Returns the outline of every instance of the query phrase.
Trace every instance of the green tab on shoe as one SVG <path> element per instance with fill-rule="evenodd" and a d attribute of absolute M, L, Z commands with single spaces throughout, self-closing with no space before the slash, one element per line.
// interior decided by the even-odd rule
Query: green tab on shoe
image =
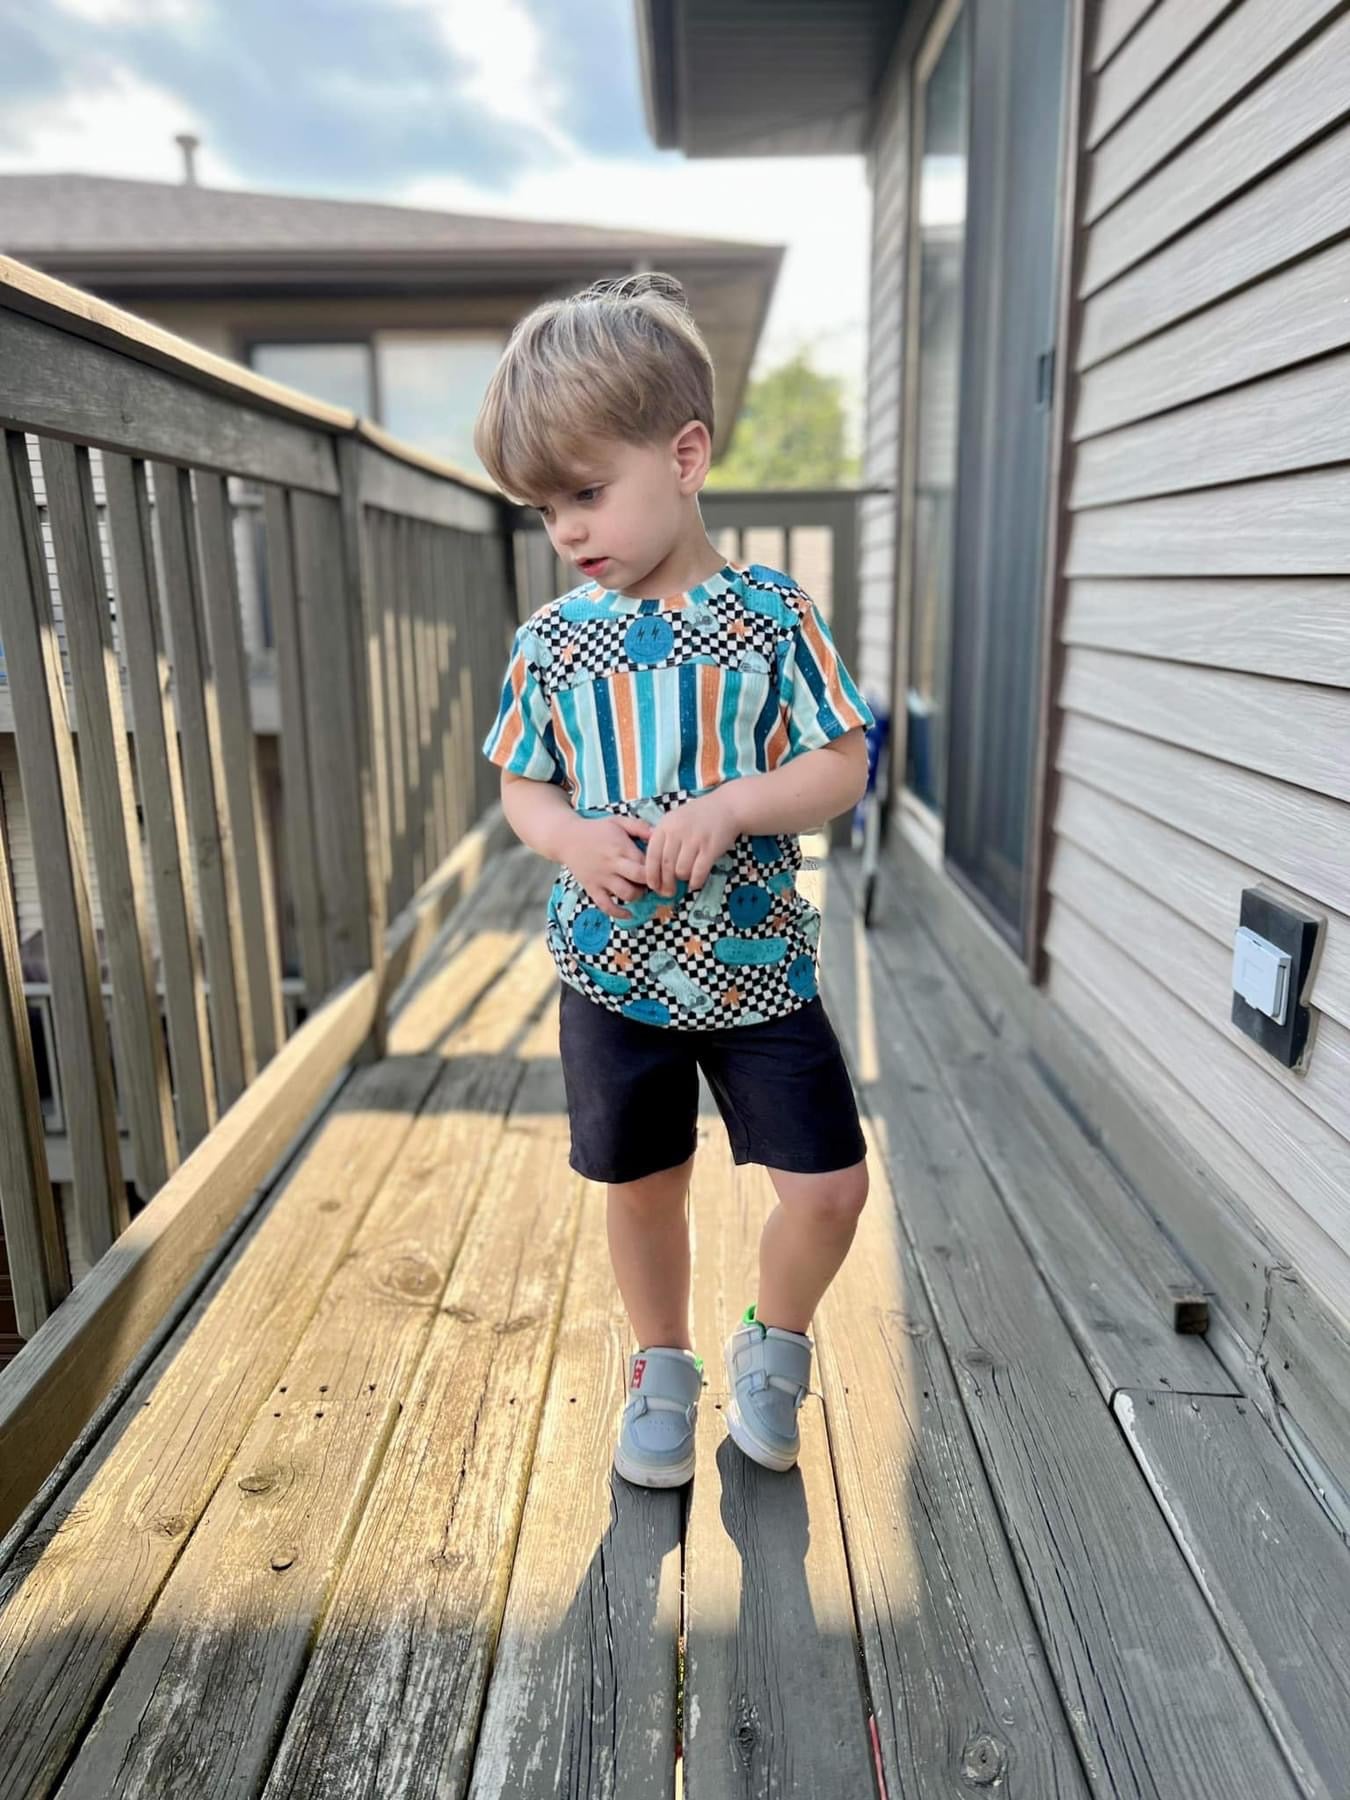
<path fill-rule="evenodd" d="M 741 1324 L 758 1324 L 762 1335 L 766 1332 L 766 1329 L 756 1316 L 756 1304 L 750 1304 L 742 1316 Z"/>

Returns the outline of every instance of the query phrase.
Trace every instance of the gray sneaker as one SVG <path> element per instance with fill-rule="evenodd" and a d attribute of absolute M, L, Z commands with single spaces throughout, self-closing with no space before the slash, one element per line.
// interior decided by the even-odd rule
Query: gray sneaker
<path fill-rule="evenodd" d="M 687 1350 L 663 1347 L 640 1350 L 629 1358 L 627 1396 L 613 1462 L 618 1475 L 639 1486 L 658 1488 L 681 1486 L 693 1477 L 695 1462 L 695 1424 L 702 1383 L 703 1362 Z"/>
<path fill-rule="evenodd" d="M 809 1388 L 813 1344 L 807 1335 L 765 1325 L 754 1318 L 755 1308 L 751 1306 L 726 1342 L 725 1361 L 729 1387 L 727 1422 L 732 1441 L 751 1459 L 772 1470 L 785 1471 L 795 1466 L 800 1448 L 797 1414 Z"/>

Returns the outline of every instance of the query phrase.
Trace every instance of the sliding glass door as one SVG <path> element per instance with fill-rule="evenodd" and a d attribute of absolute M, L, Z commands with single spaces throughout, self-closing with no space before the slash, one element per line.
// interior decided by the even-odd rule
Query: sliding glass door
<path fill-rule="evenodd" d="M 898 640 L 904 704 L 904 807 L 910 822 L 1015 943 L 1021 941 L 1036 709 L 1057 277 L 1061 124 L 1068 0 L 951 0 L 940 9 L 914 68 L 904 450 L 902 460 Z"/>
<path fill-rule="evenodd" d="M 948 677 L 953 584 L 967 161 L 968 93 L 966 8 L 948 5 L 927 42 L 916 72 L 916 176 L 913 193 L 910 376 L 914 397 L 907 451 L 908 643 L 906 709 L 906 784 L 911 794 L 935 816 L 943 811 L 946 781 Z"/>
<path fill-rule="evenodd" d="M 971 47 L 971 136 L 956 543 L 954 561 L 945 850 L 947 861 L 1019 947 L 1026 909 L 1025 880 L 1036 727 L 1056 305 L 1061 119 L 1067 0 L 977 0 Z"/>

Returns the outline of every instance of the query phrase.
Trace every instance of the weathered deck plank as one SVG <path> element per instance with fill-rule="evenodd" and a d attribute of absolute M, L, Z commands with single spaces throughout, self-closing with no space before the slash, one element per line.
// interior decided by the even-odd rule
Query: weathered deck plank
<path fill-rule="evenodd" d="M 1231 1399 L 1123 1393 L 1114 1401 L 1118 1419 L 1305 1793 L 1317 1800 L 1342 1800 L 1350 1762 L 1350 1553 L 1273 1433 L 1248 1403 Z"/>
<path fill-rule="evenodd" d="M 50 1789 L 136 1633 L 354 1236 L 439 1070 L 434 1059 L 405 1059 L 364 1069 L 349 1082 L 316 1134 L 313 1145 L 267 1209 L 247 1248 L 190 1336 L 138 1386 L 109 1428 L 114 1447 L 94 1469 L 78 1471 L 0 1577 L 0 1763 L 0 1798 L 38 1800 Z"/>
<path fill-rule="evenodd" d="M 198 1800 L 257 1791 L 328 1595 L 435 1319 L 436 1310 L 489 1170 L 520 1069 L 502 1041 L 539 1001 L 542 946 L 528 944 L 475 1008 L 403 1141 L 396 1162 L 159 1597 L 61 1791 L 62 1800 L 120 1800 L 188 1784 Z"/>
<path fill-rule="evenodd" d="M 800 1465 L 784 1475 L 765 1470 L 745 1457 L 726 1433 L 724 1411 L 728 1385 L 721 1358 L 724 1340 L 756 1292 L 758 1237 L 775 1197 L 763 1169 L 734 1167 L 721 1120 L 712 1115 L 701 1132 L 691 1196 L 695 1341 L 707 1363 L 698 1427 L 698 1463 L 689 1510 L 686 1541 L 685 1790 L 690 1800 L 737 1800 L 782 1795 L 833 1800 L 873 1795 L 875 1784 L 851 1595 L 823 1410 L 814 1394 L 802 1405 Z"/>
<path fill-rule="evenodd" d="M 885 1121 L 867 1118 L 871 1190 L 854 1245 L 819 1310 L 820 1372 L 862 1641 L 888 1792 L 912 1800 L 941 1800 L 973 1786 L 995 1786 L 1012 1800 L 1067 1800 L 1089 1791 L 1017 1577 L 1016 1567 L 899 1211 L 906 1202 L 907 1171 L 889 1171 Z M 876 1112 L 874 1088 L 881 1076 L 865 939 L 854 936 L 849 897 L 832 873 L 827 907 L 826 998 L 833 1023 L 849 1055 L 861 1103 Z"/>
<path fill-rule="evenodd" d="M 869 948 L 882 983 L 888 978 L 904 991 L 906 1004 L 969 1136 L 1061 1309 L 1106 1399 L 1120 1386 L 1232 1395 L 1234 1384 L 1202 1336 L 1177 1334 L 1171 1323 L 1178 1294 L 1197 1291 L 1195 1278 L 1138 1207 L 1101 1171 L 1086 1180 L 1086 1143 L 1066 1167 L 1040 1129 L 1048 1107 L 1032 1091 L 1038 1079 L 1017 1054 L 1020 1039 L 1011 1021 L 1005 1025 L 1006 1041 L 996 1036 L 928 934 L 907 894 L 892 887 L 887 891 L 886 926 L 870 935 Z M 846 875 L 841 883 L 841 898 L 855 895 Z"/>
<path fill-rule="evenodd" d="M 574 1259 L 473 1773 L 470 1800 L 673 1800 L 683 1493 L 637 1489 L 612 1474 L 611 1455 L 631 1332 L 607 1256 L 604 1188 L 586 1186 Z M 567 1177 L 567 1121 L 556 1047 L 556 1009 L 549 1009 L 544 1045 L 553 1040 L 548 1057 L 530 1056 L 521 1095 L 527 1109 L 511 1121 L 510 1134 L 548 1135 L 554 1146 L 553 1180 L 560 1187 Z"/>
<path fill-rule="evenodd" d="M 1127 1462 L 1119 1434 L 1057 1309 L 988 1177 L 923 1038 L 906 989 L 874 964 L 876 1012 L 887 1020 L 867 1101 L 884 1130 L 887 1159 L 924 1280 L 1036 1622 L 1090 1781 L 1100 1792 L 1169 1800 L 1204 1786 L 1238 1800 L 1274 1800 L 1297 1790 L 1145 1484 Z M 826 966 L 848 956 L 854 919 L 827 909 Z"/>
<path fill-rule="evenodd" d="M 577 1217 L 580 1181 L 558 1182 L 554 1146 L 530 1133 L 504 1133 L 487 1178 L 518 1204 L 479 1207 L 324 1618 L 265 1791 L 265 1800 L 361 1795 L 387 1800 L 449 1799 L 467 1791 L 482 1702 L 502 1613 Z"/>

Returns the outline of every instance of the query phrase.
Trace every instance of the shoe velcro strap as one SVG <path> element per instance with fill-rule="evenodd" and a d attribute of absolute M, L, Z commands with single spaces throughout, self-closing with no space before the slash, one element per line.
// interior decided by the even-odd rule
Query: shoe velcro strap
<path fill-rule="evenodd" d="M 648 1351 L 640 1389 L 632 1398 L 643 1398 L 653 1410 L 684 1410 L 695 1404 L 701 1392 L 702 1376 L 696 1364 L 682 1355 Z"/>
<path fill-rule="evenodd" d="M 763 1366 L 765 1373 L 772 1385 L 789 1387 L 794 1390 L 809 1387 L 811 1352 L 806 1346 L 779 1337 L 767 1336 L 762 1345 Z"/>

